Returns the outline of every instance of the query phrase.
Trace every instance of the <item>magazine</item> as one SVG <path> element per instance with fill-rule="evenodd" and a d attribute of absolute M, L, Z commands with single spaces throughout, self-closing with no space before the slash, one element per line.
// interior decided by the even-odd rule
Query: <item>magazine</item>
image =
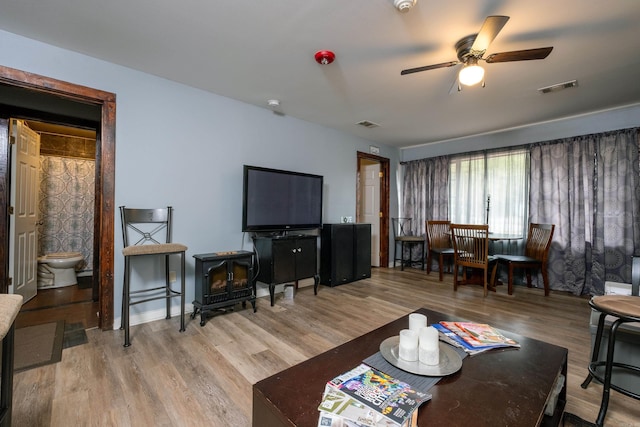
<path fill-rule="evenodd" d="M 327 385 L 323 397 L 322 401 L 319 407 L 320 413 L 319 426 L 329 426 L 336 427 L 340 426 L 375 427 L 397 427 L 398 424 L 390 420 L 370 407 Z"/>
<path fill-rule="evenodd" d="M 496 348 L 496 346 L 483 346 L 473 347 L 458 335 L 451 331 L 441 324 L 433 324 L 432 326 L 439 331 L 439 339 L 444 342 L 448 344 L 461 349 L 465 351 L 468 355 L 472 356 Z"/>
<path fill-rule="evenodd" d="M 321 411 L 320 410 L 320 416 L 318 422 L 318 427 L 369 427 L 365 424 L 362 424 L 341 416 Z M 405 427 L 417 427 L 417 411 L 415 411 L 410 424 Z M 386 427 L 390 426 L 395 427 L 399 425 L 388 420 L 387 421 L 388 424 L 382 424 Z"/>
<path fill-rule="evenodd" d="M 515 340 L 506 337 L 494 328 L 487 324 L 482 324 L 470 322 L 455 322 L 441 321 L 440 324 L 459 337 L 467 344 L 474 349 L 482 348 L 521 347 Z"/>
<path fill-rule="evenodd" d="M 327 390 L 332 390 L 344 393 L 351 398 L 364 404 L 398 425 L 402 426 L 411 424 L 412 417 L 420 405 L 431 398 L 431 394 L 418 391 L 408 384 L 394 378 L 363 363 L 351 370 L 327 382 Z"/>
<path fill-rule="evenodd" d="M 368 426 L 361 424 L 335 414 L 328 413 L 320 410 L 320 414 L 318 422 L 318 427 L 368 427 Z"/>

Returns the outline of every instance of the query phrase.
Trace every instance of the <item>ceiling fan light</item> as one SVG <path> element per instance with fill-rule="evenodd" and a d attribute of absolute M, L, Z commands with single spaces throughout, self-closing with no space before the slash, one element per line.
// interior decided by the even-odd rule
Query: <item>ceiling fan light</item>
<path fill-rule="evenodd" d="M 461 84 L 468 86 L 472 86 L 482 81 L 484 77 L 484 69 L 480 66 L 476 64 L 472 64 L 470 65 L 466 65 L 460 70 L 459 75 L 459 80 Z"/>

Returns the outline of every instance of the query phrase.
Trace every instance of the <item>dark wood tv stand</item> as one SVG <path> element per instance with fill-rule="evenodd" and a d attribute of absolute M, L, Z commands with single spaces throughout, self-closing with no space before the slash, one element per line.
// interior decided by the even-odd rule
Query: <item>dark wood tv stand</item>
<path fill-rule="evenodd" d="M 274 305 L 274 293 L 276 284 L 293 283 L 298 287 L 298 280 L 314 277 L 314 293 L 316 295 L 319 282 L 317 254 L 317 236 L 311 235 L 289 235 L 278 237 L 265 237 L 257 236 L 253 238 L 258 264 L 258 270 L 257 280 L 269 285 L 271 307 Z"/>

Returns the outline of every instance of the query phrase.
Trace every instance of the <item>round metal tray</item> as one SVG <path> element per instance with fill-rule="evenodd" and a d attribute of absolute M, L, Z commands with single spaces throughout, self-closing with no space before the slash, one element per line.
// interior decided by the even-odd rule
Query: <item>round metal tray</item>
<path fill-rule="evenodd" d="M 439 365 L 427 365 L 417 361 L 411 362 L 399 358 L 399 336 L 395 336 L 388 338 L 381 343 L 380 348 L 380 352 L 386 361 L 398 368 L 414 374 L 428 376 L 444 376 L 452 374 L 461 369 L 462 365 L 462 358 L 453 347 L 443 342 L 439 342 Z"/>

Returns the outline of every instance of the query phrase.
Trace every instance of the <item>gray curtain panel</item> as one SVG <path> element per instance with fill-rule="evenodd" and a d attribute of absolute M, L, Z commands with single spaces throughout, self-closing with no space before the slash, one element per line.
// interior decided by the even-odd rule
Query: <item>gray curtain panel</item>
<path fill-rule="evenodd" d="M 425 226 L 425 220 L 449 220 L 449 158 L 444 156 L 433 158 L 424 159 L 408 162 L 404 165 L 401 210 L 403 216 L 412 218 L 412 234 L 417 235 L 425 235 L 426 231 Z M 414 259 L 418 256 L 414 253 Z"/>
<path fill-rule="evenodd" d="M 639 154 L 640 144 L 638 128 L 589 135 L 531 145 L 530 213 L 529 222 L 552 223 L 556 224 L 548 265 L 551 289 L 568 291 L 576 295 L 600 295 L 604 293 L 604 281 L 631 282 L 631 257 L 640 252 L 640 171 Z"/>

